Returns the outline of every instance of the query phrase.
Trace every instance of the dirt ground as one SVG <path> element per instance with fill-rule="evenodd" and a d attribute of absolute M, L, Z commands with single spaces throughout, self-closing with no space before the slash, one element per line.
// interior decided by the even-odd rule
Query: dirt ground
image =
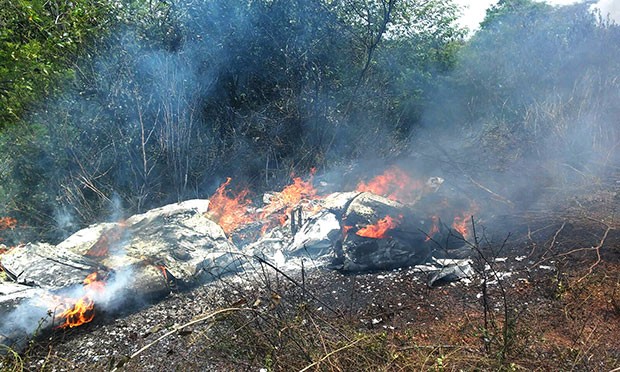
<path fill-rule="evenodd" d="M 470 279 L 431 288 L 427 284 L 429 274 L 413 268 L 349 275 L 326 269 L 315 269 L 289 276 L 264 265 L 255 278 L 245 275 L 186 291 L 172 293 L 160 302 L 131 309 L 122 314 L 98 314 L 93 322 L 79 328 L 42 335 L 21 355 L 7 355 L 3 364 L 6 370 L 87 371 L 134 370 L 220 370 L 224 371 L 315 370 L 343 371 L 364 370 L 406 371 L 417 370 L 545 370 L 609 371 L 620 366 L 620 224 L 617 214 L 620 197 L 613 187 L 570 200 L 557 212 L 543 209 L 493 218 L 481 223 L 473 260 L 476 274 Z M 496 227 L 494 232 L 482 229 L 485 223 Z"/>

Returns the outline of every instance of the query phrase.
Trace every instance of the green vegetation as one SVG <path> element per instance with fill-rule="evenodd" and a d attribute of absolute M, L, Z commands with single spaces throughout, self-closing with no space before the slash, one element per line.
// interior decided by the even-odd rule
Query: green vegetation
<path fill-rule="evenodd" d="M 113 4 L 107 1 L 49 1 L 1 0 L 0 8 L 0 128 L 19 124 L 25 113 L 32 109 L 35 104 L 46 96 L 58 93 L 58 89 L 63 80 L 71 78 L 77 71 L 76 61 L 79 55 L 88 53 L 94 42 L 94 38 L 109 31 L 115 13 Z"/>
<path fill-rule="evenodd" d="M 301 174 L 312 168 L 330 169 L 363 159 L 395 159 L 418 151 L 431 155 L 437 150 L 503 169 L 525 161 L 529 154 L 555 151 L 565 169 L 585 170 L 574 160 L 607 151 L 619 139 L 616 127 L 607 124 L 617 116 L 619 61 L 618 26 L 593 15 L 586 6 L 552 7 L 524 0 L 503 1 L 489 10 L 482 29 L 467 41 L 462 30 L 454 22 L 459 13 L 450 0 L 425 1 L 373 0 L 337 1 L 316 0 L 206 1 L 3 1 L 1 8 L 0 61 L 0 215 L 14 217 L 20 222 L 8 241 L 40 239 L 55 240 L 85 224 L 105 218 L 118 201 L 131 214 L 164 203 L 194 197 L 207 197 L 227 175 L 258 190 L 273 189 L 288 181 L 291 173 Z"/>

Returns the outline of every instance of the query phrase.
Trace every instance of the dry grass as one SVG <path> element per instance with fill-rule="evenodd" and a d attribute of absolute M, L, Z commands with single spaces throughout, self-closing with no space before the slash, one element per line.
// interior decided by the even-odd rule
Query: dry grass
<path fill-rule="evenodd" d="M 508 259 L 496 261 L 494 256 L 485 256 L 495 273 L 512 273 L 499 276 L 503 291 L 491 275 L 486 288 L 486 309 L 479 277 L 468 284 L 462 282 L 431 289 L 427 287 L 425 275 L 407 269 L 347 276 L 327 269 L 311 271 L 293 282 L 271 267 L 263 265 L 261 277 L 253 283 L 225 280 L 213 291 L 202 288 L 172 296 L 160 303 L 117 320 L 101 321 L 73 334 L 55 334 L 51 340 L 40 340 L 23 354 L 8 353 L 2 363 L 2 370 L 87 370 L 91 371 L 164 369 L 171 370 L 228 370 L 307 371 L 534 370 L 608 371 L 620 365 L 620 237 L 613 223 L 575 214 L 572 221 L 556 215 L 530 220 L 526 235 L 509 241 L 501 255 Z M 90 359 L 84 356 L 101 352 L 100 341 L 113 351 L 104 358 Z M 228 306 L 247 310 L 226 312 L 196 321 Z M 151 345 L 138 356 L 127 358 L 146 345 Z"/>

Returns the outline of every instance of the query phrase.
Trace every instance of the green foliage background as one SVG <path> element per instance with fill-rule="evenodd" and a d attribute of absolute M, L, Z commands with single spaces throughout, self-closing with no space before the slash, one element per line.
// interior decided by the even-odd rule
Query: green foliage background
<path fill-rule="evenodd" d="M 450 0 L 284 0 L 82 1 L 0 1 L 0 215 L 9 215 L 21 221 L 11 241 L 38 239 L 56 240 L 82 226 L 105 218 L 118 199 L 129 214 L 168 202 L 209 195 L 227 175 L 258 190 L 273 189 L 289 182 L 291 173 L 302 174 L 314 166 L 324 171 L 366 159 L 391 160 L 422 152 L 434 156 L 469 157 L 471 164 L 490 169 L 511 169 L 534 153 L 543 158 L 554 154 L 558 161 L 583 170 L 586 163 L 615 145 L 618 90 L 618 26 L 590 12 L 586 5 L 552 7 L 526 0 L 501 1 L 488 11 L 481 30 L 468 39 L 455 23 L 459 11 Z"/>

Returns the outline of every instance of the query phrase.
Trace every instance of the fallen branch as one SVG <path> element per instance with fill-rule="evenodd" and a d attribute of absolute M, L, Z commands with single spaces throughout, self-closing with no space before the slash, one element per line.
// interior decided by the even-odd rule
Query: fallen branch
<path fill-rule="evenodd" d="M 478 182 L 468 175 L 463 172 L 466 177 L 475 185 L 494 196 L 497 200 L 503 202 L 513 208 L 514 204 L 514 203 L 508 199 L 494 192 L 488 188 Z"/>
<path fill-rule="evenodd" d="M 227 308 L 216 311 L 199 317 L 189 322 L 179 326 L 161 336 L 152 342 L 146 345 L 125 359 L 119 362 L 111 371 L 114 372 L 121 367 L 130 360 L 134 358 L 142 353 L 165 338 L 185 328 L 190 326 L 207 320 L 219 315 L 227 313 L 234 312 L 246 311 L 255 312 L 255 309 L 247 308 L 237 308 Z"/>
<path fill-rule="evenodd" d="M 550 258 L 544 257 L 549 253 L 553 254 L 553 249 L 557 241 L 558 235 L 562 232 L 565 227 L 567 222 L 565 220 L 557 231 L 556 229 L 556 231 L 551 242 L 545 251 L 542 255 L 540 260 L 532 266 L 532 268 L 541 264 L 549 259 Z M 533 252 L 533 249 L 530 255 L 530 257 Z"/>

